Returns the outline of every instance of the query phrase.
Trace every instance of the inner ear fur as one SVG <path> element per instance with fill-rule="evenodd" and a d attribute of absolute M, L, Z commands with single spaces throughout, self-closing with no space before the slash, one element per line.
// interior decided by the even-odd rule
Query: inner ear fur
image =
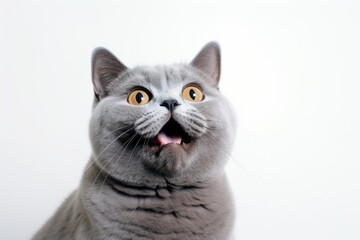
<path fill-rule="evenodd" d="M 205 73 L 210 79 L 212 84 L 217 87 L 219 82 L 221 69 L 221 52 L 219 44 L 216 42 L 210 42 L 205 45 L 191 62 L 191 65 Z"/>
<path fill-rule="evenodd" d="M 128 68 L 116 58 L 111 52 L 104 48 L 100 47 L 94 50 L 92 54 L 92 79 L 94 90 L 95 95 L 98 101 L 100 100 L 108 95 L 108 85 L 124 71 Z"/>

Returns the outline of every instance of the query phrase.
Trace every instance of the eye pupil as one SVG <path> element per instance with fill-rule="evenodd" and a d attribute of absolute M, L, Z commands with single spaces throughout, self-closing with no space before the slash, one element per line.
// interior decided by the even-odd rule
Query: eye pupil
<path fill-rule="evenodd" d="M 196 99 L 196 92 L 192 89 L 190 89 L 189 93 L 190 97 L 194 100 Z"/>
<path fill-rule="evenodd" d="M 137 106 L 141 106 L 147 104 L 151 99 L 151 93 L 146 91 L 147 90 L 143 90 L 137 89 L 139 90 L 133 90 L 128 96 L 127 100 L 130 105 Z"/>
<path fill-rule="evenodd" d="M 138 92 L 135 97 L 135 99 L 137 103 L 141 103 L 144 99 L 144 97 L 142 93 Z"/>
<path fill-rule="evenodd" d="M 203 101 L 204 97 L 204 95 L 200 87 L 199 87 L 194 84 L 195 85 L 188 86 L 183 89 L 182 95 L 183 99 L 184 99 L 192 103 L 195 103 Z"/>

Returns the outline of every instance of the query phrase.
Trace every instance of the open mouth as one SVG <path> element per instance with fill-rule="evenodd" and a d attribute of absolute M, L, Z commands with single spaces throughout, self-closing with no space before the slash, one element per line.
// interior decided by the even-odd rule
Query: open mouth
<path fill-rule="evenodd" d="M 153 146 L 157 148 L 157 151 L 161 150 L 161 149 L 167 145 L 172 144 L 185 145 L 190 143 L 192 139 L 185 131 L 181 126 L 180 124 L 176 122 L 172 117 L 163 127 L 160 131 L 150 142 L 150 146 Z"/>

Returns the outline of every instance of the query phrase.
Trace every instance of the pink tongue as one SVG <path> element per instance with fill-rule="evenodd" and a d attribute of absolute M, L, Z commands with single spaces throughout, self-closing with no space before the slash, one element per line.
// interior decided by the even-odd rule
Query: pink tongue
<path fill-rule="evenodd" d="M 156 140 L 161 146 L 172 143 L 175 144 L 181 144 L 182 139 L 181 136 L 168 136 L 164 133 L 162 132 L 157 135 Z"/>

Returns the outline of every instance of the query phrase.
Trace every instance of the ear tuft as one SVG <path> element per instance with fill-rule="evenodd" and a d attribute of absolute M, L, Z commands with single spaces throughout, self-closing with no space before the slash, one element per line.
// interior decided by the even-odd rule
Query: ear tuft
<path fill-rule="evenodd" d="M 193 60 L 192 59 L 191 65 L 200 70 L 210 77 L 211 83 L 215 86 L 217 87 L 219 82 L 221 69 L 221 58 L 220 47 L 218 43 L 216 42 L 210 42 L 204 46 Z"/>
<path fill-rule="evenodd" d="M 95 95 L 98 101 L 108 95 L 107 87 L 111 81 L 115 79 L 121 73 L 128 68 L 118 60 L 111 52 L 104 48 L 95 48 L 92 54 L 92 79 Z"/>

